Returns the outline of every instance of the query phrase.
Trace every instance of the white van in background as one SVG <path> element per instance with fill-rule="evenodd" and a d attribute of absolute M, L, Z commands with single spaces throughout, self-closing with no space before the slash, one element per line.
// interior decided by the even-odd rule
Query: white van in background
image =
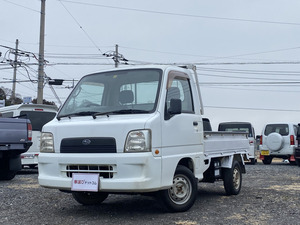
<path fill-rule="evenodd" d="M 38 158 L 40 146 L 40 138 L 42 127 L 48 122 L 52 120 L 55 116 L 58 109 L 57 106 L 52 105 L 36 104 L 17 104 L 19 105 L 14 105 L 0 108 L 0 113 L 2 117 L 17 117 L 21 116 L 30 120 L 32 125 L 32 141 L 33 143 L 29 150 L 21 155 L 22 166 L 28 166 L 33 169 L 38 163 Z"/>

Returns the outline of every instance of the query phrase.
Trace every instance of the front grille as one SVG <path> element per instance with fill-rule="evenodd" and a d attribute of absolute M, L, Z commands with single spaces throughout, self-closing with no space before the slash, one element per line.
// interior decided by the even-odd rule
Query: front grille
<path fill-rule="evenodd" d="M 106 137 L 101 137 L 97 138 L 93 137 L 83 137 L 79 138 L 66 138 L 61 141 L 60 152 L 63 153 L 117 153 L 116 142 L 114 138 Z"/>
<path fill-rule="evenodd" d="M 116 172 L 117 171 L 113 168 L 116 168 L 116 165 L 67 165 L 66 168 L 66 170 L 62 172 L 66 172 L 67 177 L 72 177 L 72 174 L 75 173 L 98 173 L 100 177 L 108 179 L 114 178 L 113 177 Z"/>

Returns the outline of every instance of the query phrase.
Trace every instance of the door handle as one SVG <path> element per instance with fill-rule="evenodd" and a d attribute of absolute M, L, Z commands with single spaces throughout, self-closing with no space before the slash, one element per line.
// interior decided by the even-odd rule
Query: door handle
<path fill-rule="evenodd" d="M 196 121 L 194 121 L 193 124 L 194 126 L 198 126 L 198 122 Z"/>

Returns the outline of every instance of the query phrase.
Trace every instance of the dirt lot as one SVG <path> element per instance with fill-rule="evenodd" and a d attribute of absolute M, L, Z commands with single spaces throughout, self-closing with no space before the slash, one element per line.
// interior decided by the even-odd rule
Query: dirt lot
<path fill-rule="evenodd" d="M 236 196 L 226 196 L 222 182 L 217 182 L 213 184 L 207 184 L 199 183 L 198 199 L 195 204 L 188 212 L 180 213 L 166 213 L 156 200 L 150 197 L 137 195 L 111 195 L 101 205 L 93 206 L 82 206 L 72 199 L 71 195 L 54 190 L 40 187 L 37 180 L 37 170 L 22 170 L 12 181 L 0 181 L 0 224 L 123 224 L 171 224 L 180 225 L 215 224 L 257 224 L 261 225 L 278 224 L 297 224 L 300 220 L 300 167 L 290 165 L 279 160 L 269 165 L 263 165 L 260 161 L 255 165 L 246 165 L 247 173 L 243 177 L 243 185 L 241 193 Z"/>

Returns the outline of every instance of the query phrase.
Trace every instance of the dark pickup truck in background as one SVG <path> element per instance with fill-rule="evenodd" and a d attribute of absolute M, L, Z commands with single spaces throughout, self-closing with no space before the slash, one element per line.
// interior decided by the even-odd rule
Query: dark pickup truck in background
<path fill-rule="evenodd" d="M 30 120 L 21 118 L 0 118 L 0 180 L 10 180 L 14 178 L 17 172 L 22 168 L 20 155 L 28 150 L 32 144 L 32 128 Z"/>

